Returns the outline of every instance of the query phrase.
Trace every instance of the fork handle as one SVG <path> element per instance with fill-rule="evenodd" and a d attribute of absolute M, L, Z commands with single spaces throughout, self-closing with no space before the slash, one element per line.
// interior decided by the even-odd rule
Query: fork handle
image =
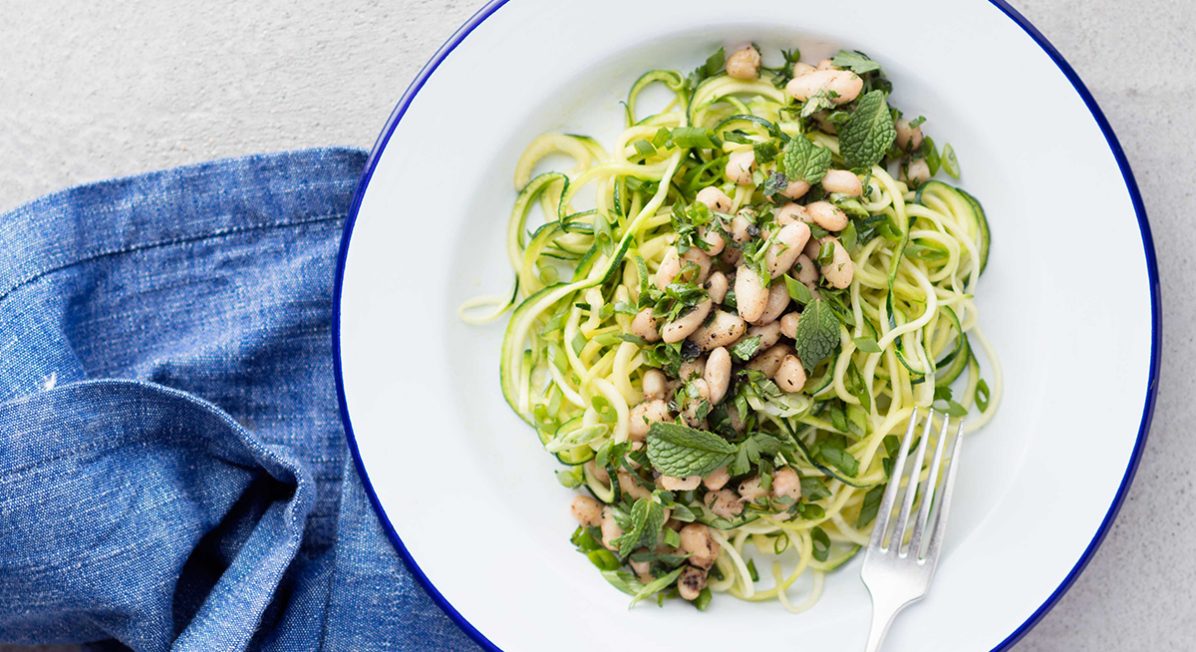
<path fill-rule="evenodd" d="M 865 652 L 879 652 L 892 622 L 896 615 L 910 602 L 900 603 L 894 603 L 886 601 L 880 601 L 873 599 L 873 612 L 868 641 L 865 648 Z"/>

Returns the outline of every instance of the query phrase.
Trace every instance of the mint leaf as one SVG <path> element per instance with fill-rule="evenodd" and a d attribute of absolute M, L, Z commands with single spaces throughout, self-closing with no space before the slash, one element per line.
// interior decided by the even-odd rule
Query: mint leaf
<path fill-rule="evenodd" d="M 812 454 L 825 463 L 835 467 L 848 476 L 853 478 L 859 471 L 859 462 L 846 449 L 848 440 L 842 435 L 830 435 L 817 441 L 811 449 Z"/>
<path fill-rule="evenodd" d="M 782 153 L 781 166 L 786 177 L 791 180 L 803 180 L 812 185 L 821 181 L 831 164 L 831 158 L 832 154 L 830 150 L 815 144 L 804 137 L 799 135 L 791 139 L 785 146 Z"/>
<path fill-rule="evenodd" d="M 875 164 L 879 163 L 895 140 L 896 134 L 890 110 L 883 91 L 873 90 L 857 100 L 857 106 L 840 131 L 840 148 L 848 168 L 861 173 L 868 171 Z"/>
<path fill-rule="evenodd" d="M 815 299 L 802 311 L 795 335 L 795 349 L 807 370 L 811 371 L 837 348 L 839 341 L 839 321 L 832 308 L 822 299 Z"/>
<path fill-rule="evenodd" d="M 641 545 L 651 548 L 655 546 L 665 521 L 663 507 L 653 496 L 636 499 L 632 507 L 624 534 L 614 540 L 621 558 L 626 558 L 637 547 Z"/>
<path fill-rule="evenodd" d="M 660 473 L 675 477 L 685 477 L 695 475 L 705 475 L 728 463 L 736 452 L 736 447 L 717 435 L 677 424 L 657 422 L 652 424 L 647 437 L 647 453 L 652 466 Z"/>
<path fill-rule="evenodd" d="M 850 70 L 859 75 L 880 70 L 880 65 L 865 54 L 858 51 L 842 50 L 832 58 L 832 62 L 836 67 Z"/>
<path fill-rule="evenodd" d="M 741 361 L 747 361 L 755 354 L 759 347 L 761 340 L 761 336 L 752 336 L 754 337 L 742 338 L 732 346 L 729 352 L 734 357 Z"/>

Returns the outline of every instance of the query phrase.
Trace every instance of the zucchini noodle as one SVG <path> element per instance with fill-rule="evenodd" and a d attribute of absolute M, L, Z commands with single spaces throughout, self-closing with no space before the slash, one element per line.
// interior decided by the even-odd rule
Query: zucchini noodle
<path fill-rule="evenodd" d="M 573 510 L 581 524 L 571 539 L 613 585 L 639 599 L 682 596 L 704 610 L 715 592 L 750 601 L 776 600 L 796 614 L 817 602 L 827 574 L 846 563 L 866 544 L 899 438 L 918 407 L 964 418 L 968 433 L 988 422 L 1000 401 L 1002 376 L 991 346 L 979 329 L 974 294 L 988 258 L 989 230 L 982 207 L 970 194 L 934 177 L 940 169 L 957 175 L 953 152 L 949 167 L 917 121 L 908 121 L 886 104 L 891 85 L 875 62 L 857 52 L 843 52 L 814 69 L 788 51 L 780 68 L 762 67 L 758 52 L 744 48 L 727 57 L 721 49 L 689 76 L 672 70 L 650 70 L 633 83 L 625 103 L 624 130 L 608 148 L 586 136 L 548 132 L 531 142 L 515 167 L 516 197 L 505 244 L 516 281 L 509 294 L 473 299 L 461 307 L 461 319 L 482 324 L 510 311 L 501 353 L 501 386 L 506 401 L 564 466 L 557 478 L 594 496 L 575 498 Z M 646 110 L 646 89 L 668 96 L 660 109 Z M 551 161 L 569 162 L 538 174 Z"/>

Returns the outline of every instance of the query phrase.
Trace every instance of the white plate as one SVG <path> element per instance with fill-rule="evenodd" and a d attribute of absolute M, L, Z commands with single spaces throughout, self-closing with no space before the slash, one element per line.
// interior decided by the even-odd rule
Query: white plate
<path fill-rule="evenodd" d="M 935 139 L 955 145 L 965 173 L 963 185 L 985 203 L 996 244 L 977 298 L 984 325 L 1005 365 L 1008 390 L 996 421 L 968 442 L 945 555 L 930 596 L 897 620 L 888 649 L 955 652 L 1007 646 L 1034 623 L 1072 581 L 1103 536 L 1128 486 L 1147 430 L 1154 392 L 1158 338 L 1157 278 L 1147 222 L 1129 169 L 1109 126 L 1072 70 L 1030 25 L 1008 7 L 976 1 L 826 3 L 608 0 L 587 2 L 514 0 L 486 6 L 439 51 L 404 95 L 373 153 L 342 246 L 334 333 L 343 415 L 364 481 L 397 547 L 442 606 L 482 644 L 507 650 L 640 648 L 702 650 L 751 649 L 780 641 L 810 649 L 859 650 L 865 639 L 870 606 L 855 563 L 830 576 L 822 602 L 805 614 L 793 617 L 775 603 L 749 604 L 722 597 L 704 614 L 683 604 L 627 610 L 627 597 L 613 590 L 570 545 L 569 495 L 553 478 L 555 462 L 502 401 L 497 374 L 501 324 L 478 330 L 458 322 L 454 310 L 467 296 L 505 291 L 510 278 L 502 247 L 514 164 L 525 143 L 544 130 L 560 129 L 608 138 L 621 128 L 620 100 L 637 75 L 650 67 L 693 68 L 716 46 L 754 40 L 770 50 L 797 44 L 810 56 L 841 46 L 864 50 L 879 60 L 895 83 L 894 103 L 913 115 L 926 114 Z"/>

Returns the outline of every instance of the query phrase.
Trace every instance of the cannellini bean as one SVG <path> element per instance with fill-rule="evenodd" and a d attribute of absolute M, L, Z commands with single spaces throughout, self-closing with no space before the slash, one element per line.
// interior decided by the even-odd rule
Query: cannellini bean
<path fill-rule="evenodd" d="M 827 171 L 821 182 L 824 189 L 829 193 L 838 193 L 855 197 L 861 196 L 863 192 L 862 183 L 858 176 L 854 173 L 848 170 L 833 169 Z"/>
<path fill-rule="evenodd" d="M 901 149 L 914 150 L 918 149 L 921 145 L 924 137 L 921 126 L 911 126 L 910 121 L 900 118 L 895 123 L 896 139 L 896 143 Z"/>
<path fill-rule="evenodd" d="M 689 476 L 682 478 L 664 475 L 659 478 L 662 489 L 670 491 L 687 491 L 695 489 L 701 484 L 702 477 L 697 475 Z"/>
<path fill-rule="evenodd" d="M 810 184 L 804 180 L 794 180 L 789 182 L 781 192 L 782 195 L 790 199 L 797 199 L 807 194 L 810 188 Z"/>
<path fill-rule="evenodd" d="M 762 351 L 766 350 L 776 344 L 782 332 L 781 323 L 774 321 L 765 325 L 753 326 L 747 330 L 745 337 L 750 338 L 760 336 L 760 341 L 757 350 Z"/>
<path fill-rule="evenodd" d="M 646 399 L 650 400 L 655 399 L 664 399 L 667 389 L 667 378 L 663 372 L 657 369 L 648 369 L 644 374 L 642 380 L 642 390 Z"/>
<path fill-rule="evenodd" d="M 819 61 L 816 67 L 816 70 L 834 70 L 835 68 L 832 59 L 826 58 L 820 61 Z"/>
<path fill-rule="evenodd" d="M 691 263 L 697 266 L 698 273 L 697 278 L 692 280 L 700 284 L 704 282 L 710 273 L 712 262 L 711 257 L 701 250 L 695 247 L 690 247 L 685 253 L 680 256 L 680 261 L 682 265 L 681 271 L 684 272 L 685 268 L 685 263 Z"/>
<path fill-rule="evenodd" d="M 698 523 L 689 523 L 679 530 L 680 545 L 679 550 L 688 555 L 688 563 L 699 568 L 709 568 L 714 564 L 722 549 L 711 533 L 708 526 Z"/>
<path fill-rule="evenodd" d="M 716 271 L 709 276 L 704 286 L 712 301 L 716 304 L 721 304 L 725 298 L 729 287 L 728 279 L 724 273 Z"/>
<path fill-rule="evenodd" d="M 710 391 L 708 383 L 702 378 L 698 378 L 690 382 L 698 394 L 699 400 L 690 400 L 682 410 L 681 415 L 686 424 L 694 428 L 705 428 L 705 418 L 698 413 L 702 405 L 702 401 L 709 401 L 710 395 Z"/>
<path fill-rule="evenodd" d="M 815 66 L 800 61 L 794 63 L 792 69 L 792 77 L 796 78 L 814 71 L 816 70 Z"/>
<path fill-rule="evenodd" d="M 837 127 L 830 119 L 827 111 L 818 111 L 812 115 L 819 129 L 825 133 L 832 135 L 837 135 Z"/>
<path fill-rule="evenodd" d="M 836 105 L 845 104 L 857 98 L 863 88 L 863 80 L 852 71 L 820 69 L 795 78 L 788 82 L 786 89 L 791 96 L 800 101 L 806 101 L 821 91 L 829 91 L 835 94 L 827 99 Z"/>
<path fill-rule="evenodd" d="M 651 491 L 640 484 L 637 478 L 633 478 L 630 473 L 620 469 L 617 473 L 620 491 L 629 495 L 634 499 L 644 498 L 651 495 Z"/>
<path fill-rule="evenodd" d="M 801 496 L 801 482 L 798 474 L 793 468 L 785 467 L 776 471 L 773 477 L 771 490 L 774 497 L 791 499 L 795 503 Z"/>
<path fill-rule="evenodd" d="M 662 397 L 655 398 L 642 402 L 631 408 L 628 418 L 628 430 L 629 438 L 633 441 L 643 441 L 646 437 L 652 423 L 668 421 L 670 417 L 668 404 Z"/>
<path fill-rule="evenodd" d="M 796 312 L 789 312 L 782 316 L 779 322 L 779 330 L 782 335 L 791 339 L 795 338 L 797 326 L 800 319 L 800 314 Z"/>
<path fill-rule="evenodd" d="M 909 182 L 915 186 L 928 182 L 931 176 L 929 166 L 925 160 L 919 158 L 910 162 L 906 171 L 906 177 Z"/>
<path fill-rule="evenodd" d="M 679 367 L 679 377 L 680 381 L 684 382 L 695 378 L 704 376 L 704 372 L 706 361 L 705 355 L 700 357 L 682 362 Z"/>
<path fill-rule="evenodd" d="M 780 207 L 775 214 L 775 219 L 778 224 L 785 226 L 796 223 L 812 223 L 812 219 L 809 215 L 805 206 L 793 202 L 789 202 Z"/>
<path fill-rule="evenodd" d="M 718 256 L 725 248 L 726 242 L 722 234 L 716 229 L 712 228 L 702 227 L 699 231 L 699 236 L 702 242 L 706 245 L 704 253 L 710 256 Z"/>
<path fill-rule="evenodd" d="M 769 298 L 768 290 L 760 278 L 750 266 L 741 265 L 737 268 L 735 282 L 735 289 L 738 313 L 743 320 L 750 322 L 754 322 L 759 319 L 767 307 Z"/>
<path fill-rule="evenodd" d="M 777 233 L 773 243 L 765 253 L 765 261 L 772 278 L 776 278 L 790 269 L 802 252 L 811 235 L 810 227 L 803 222 L 796 222 L 782 227 Z"/>
<path fill-rule="evenodd" d="M 809 204 L 806 208 L 815 224 L 829 231 L 839 232 L 846 227 L 848 223 L 848 217 L 843 211 L 829 202 L 825 201 L 819 201 Z"/>
<path fill-rule="evenodd" d="M 713 471 L 705 476 L 702 483 L 705 488 L 712 491 L 716 491 L 723 488 L 730 480 L 730 476 L 725 466 Z"/>
<path fill-rule="evenodd" d="M 709 400 L 711 404 L 718 404 L 725 396 L 730 382 L 732 366 L 730 355 L 726 348 L 720 346 L 710 351 L 703 377 L 709 389 Z"/>
<path fill-rule="evenodd" d="M 752 46 L 748 45 L 735 51 L 727 58 L 725 66 L 726 72 L 731 78 L 743 80 L 750 80 L 758 78 L 762 59 L 760 53 Z"/>
<path fill-rule="evenodd" d="M 774 282 L 769 288 L 767 301 L 765 310 L 760 317 L 753 324 L 760 326 L 768 324 L 773 322 L 781 316 L 790 304 L 790 298 L 786 287 L 783 282 Z"/>
<path fill-rule="evenodd" d="M 699 329 L 711 311 L 712 301 L 708 299 L 700 303 L 687 313 L 683 314 L 673 321 L 665 324 L 661 330 L 661 336 L 664 342 L 669 343 L 680 342 Z"/>
<path fill-rule="evenodd" d="M 596 500 L 587 496 L 575 496 L 572 501 L 571 506 L 571 512 L 574 518 L 582 525 L 587 527 L 600 525 L 602 521 L 602 505 Z"/>
<path fill-rule="evenodd" d="M 755 166 L 755 155 L 753 150 L 744 150 L 731 153 L 725 168 L 725 172 L 727 179 L 739 185 L 751 185 L 752 181 L 752 172 Z"/>
<path fill-rule="evenodd" d="M 619 547 L 614 544 L 615 540 L 623 535 L 623 530 L 618 524 L 610 507 L 605 507 L 602 511 L 602 517 L 600 525 L 601 531 L 601 541 L 603 546 L 610 550 L 615 550 Z"/>
<path fill-rule="evenodd" d="M 687 601 L 694 601 L 699 597 L 707 582 L 707 571 L 698 569 L 693 566 L 686 566 L 678 576 L 677 581 L 678 592 L 681 598 Z"/>
<path fill-rule="evenodd" d="M 662 290 L 668 286 L 678 274 L 681 270 L 680 257 L 675 247 L 670 247 L 662 260 L 654 278 L 655 283 L 658 288 Z"/>
<path fill-rule="evenodd" d="M 765 375 L 770 377 L 774 375 L 779 368 L 784 358 L 793 353 L 793 349 L 788 344 L 777 344 L 758 354 L 747 364 L 747 368 L 759 371 Z"/>
<path fill-rule="evenodd" d="M 854 264 L 845 247 L 835 238 L 828 236 L 821 241 L 833 243 L 833 254 L 831 262 L 822 266 L 821 271 L 822 275 L 831 286 L 837 289 L 842 289 L 850 286 L 854 273 Z"/>
<path fill-rule="evenodd" d="M 754 223 L 742 214 L 738 214 L 731 220 L 731 228 L 730 232 L 733 240 L 740 244 L 744 244 L 753 237 Z"/>
<path fill-rule="evenodd" d="M 725 405 L 731 427 L 738 433 L 743 433 L 745 429 L 743 418 L 740 414 L 738 409 L 733 402 L 730 402 Z"/>
<path fill-rule="evenodd" d="M 820 253 L 821 244 L 818 240 L 811 239 L 807 244 L 802 254 L 812 260 L 817 260 Z M 799 261 L 800 263 L 800 256 Z"/>
<path fill-rule="evenodd" d="M 723 518 L 731 519 L 742 513 L 743 509 L 743 505 L 738 496 L 734 491 L 727 489 L 722 489 L 716 492 L 708 492 L 703 499 L 704 504 L 715 514 Z"/>
<path fill-rule="evenodd" d="M 802 253 L 798 258 L 793 268 L 796 273 L 795 278 L 799 281 L 808 286 L 816 284 L 819 277 L 819 271 L 812 257 L 806 253 Z M 811 243 L 807 244 L 807 253 L 812 243 L 815 258 L 821 245 L 816 240 Z"/>
<path fill-rule="evenodd" d="M 644 308 L 636 314 L 632 321 L 630 329 L 632 334 L 641 338 L 650 343 L 658 341 L 660 338 L 657 321 L 653 314 L 652 308 Z"/>
<path fill-rule="evenodd" d="M 713 211 L 725 213 L 729 213 L 733 205 L 731 198 L 719 188 L 713 186 L 709 186 L 699 191 L 696 196 L 697 201 L 704 204 Z"/>
<path fill-rule="evenodd" d="M 717 310 L 710 322 L 698 329 L 690 338 L 702 350 L 707 351 L 720 347 L 730 346 L 740 338 L 746 330 L 747 326 L 743 319 L 734 313 Z"/>
<path fill-rule="evenodd" d="M 774 380 L 780 389 L 789 393 L 800 392 L 807 379 L 803 364 L 796 355 L 786 355 L 773 376 Z"/>
<path fill-rule="evenodd" d="M 639 562 L 632 560 L 628 563 L 636 574 L 638 578 L 643 583 L 647 583 L 653 580 L 650 570 L 651 562 L 645 561 Z"/>
<path fill-rule="evenodd" d="M 738 490 L 738 494 L 744 501 L 751 502 L 756 500 L 766 495 L 767 491 L 762 486 L 759 476 L 753 476 L 739 483 Z"/>

